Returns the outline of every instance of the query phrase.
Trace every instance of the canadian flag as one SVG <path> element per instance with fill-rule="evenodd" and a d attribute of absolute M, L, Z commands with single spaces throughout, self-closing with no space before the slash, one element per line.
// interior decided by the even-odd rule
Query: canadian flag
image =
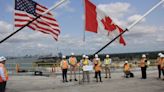
<path fill-rule="evenodd" d="M 85 27 L 86 31 L 97 33 L 99 29 L 100 30 L 104 30 L 108 31 L 109 35 L 109 36 L 113 38 L 117 36 L 121 33 L 124 31 L 119 27 L 119 26 L 114 23 L 113 22 L 111 18 L 105 14 L 102 10 L 98 9 L 95 5 L 88 0 L 85 0 Z M 126 44 L 122 35 L 121 35 L 118 40 L 120 44 L 126 45 Z"/>

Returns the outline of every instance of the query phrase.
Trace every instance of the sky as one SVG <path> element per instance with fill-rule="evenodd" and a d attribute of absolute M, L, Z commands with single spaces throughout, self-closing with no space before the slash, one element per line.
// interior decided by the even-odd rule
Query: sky
<path fill-rule="evenodd" d="M 83 41 L 85 19 L 84 16 L 84 4 L 83 0 L 67 0 L 64 4 L 53 10 L 54 18 L 58 21 L 61 31 L 58 41 L 56 41 L 49 35 L 34 31 L 28 28 L 22 30 L 12 37 L 6 41 L 0 44 L 0 55 L 7 56 L 13 56 L 36 55 L 45 55 L 50 54 L 57 55 L 60 51 L 65 55 L 69 55 L 73 52 L 78 55 L 87 54 L 92 54 L 99 50 L 103 46 L 111 40 L 106 34 L 102 33 L 94 34 L 96 33 L 85 32 L 85 41 Z M 164 13 L 164 4 L 162 4 L 149 15 L 127 32 L 123 35 L 127 45 L 125 46 L 121 45 L 117 42 L 112 43 L 106 48 L 99 53 L 125 53 L 132 52 L 155 51 L 164 50 L 164 17 L 163 19 Z M 113 19 L 114 22 L 124 29 L 135 21 L 154 5 L 161 0 L 91 0 L 95 5 Z M 14 0 L 0 0 L 0 40 L 1 40 L 8 35 L 14 31 L 13 22 L 14 24 Z M 40 4 L 47 7 L 47 8 L 60 1 L 61 0 L 33 0 Z"/>

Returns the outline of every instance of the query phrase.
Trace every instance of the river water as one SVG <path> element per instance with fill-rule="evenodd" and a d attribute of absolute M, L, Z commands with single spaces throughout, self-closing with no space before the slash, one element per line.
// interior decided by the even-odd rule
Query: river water
<path fill-rule="evenodd" d="M 32 67 L 32 63 L 38 60 L 36 59 L 38 58 L 9 58 L 8 60 L 7 58 L 6 65 L 6 66 L 8 70 L 12 70 L 15 69 L 16 64 L 19 64 L 20 67 L 25 69 L 28 68 Z"/>

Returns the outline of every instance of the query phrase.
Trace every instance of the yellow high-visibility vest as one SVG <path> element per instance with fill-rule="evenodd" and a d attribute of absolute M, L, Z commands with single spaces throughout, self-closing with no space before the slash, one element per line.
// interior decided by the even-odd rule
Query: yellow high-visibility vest
<path fill-rule="evenodd" d="M 82 64 L 83 62 L 83 65 L 89 65 L 89 61 L 87 60 L 83 60 Z"/>
<path fill-rule="evenodd" d="M 110 58 L 106 58 L 105 61 L 105 65 L 107 65 L 111 64 L 111 59 Z"/>

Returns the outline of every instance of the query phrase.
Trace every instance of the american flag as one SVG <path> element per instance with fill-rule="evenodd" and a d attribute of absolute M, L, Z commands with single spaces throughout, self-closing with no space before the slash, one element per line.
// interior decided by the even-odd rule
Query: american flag
<path fill-rule="evenodd" d="M 15 26 L 16 28 L 20 28 L 27 24 L 30 20 L 31 21 L 44 12 L 48 10 L 47 8 L 31 0 L 15 0 Z M 42 16 L 36 20 L 34 21 L 30 24 L 27 26 L 33 30 L 39 31 L 44 33 L 52 35 L 55 40 L 59 39 L 58 38 L 59 33 L 60 35 L 60 29 L 57 21 L 53 17 L 52 13 L 48 12 L 48 13 Z"/>

